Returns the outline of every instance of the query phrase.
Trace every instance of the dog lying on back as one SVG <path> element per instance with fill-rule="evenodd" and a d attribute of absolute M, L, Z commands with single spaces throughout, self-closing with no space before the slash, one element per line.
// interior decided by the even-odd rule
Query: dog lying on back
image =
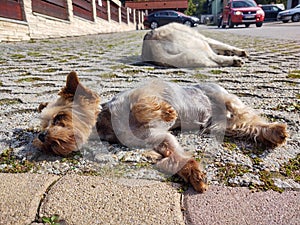
<path fill-rule="evenodd" d="M 244 63 L 240 57 L 244 57 L 248 56 L 245 50 L 234 47 L 206 37 L 202 35 L 194 29 L 178 23 L 172 23 L 148 32 L 144 37 L 142 51 L 142 61 L 153 63 L 161 66 L 176 67 L 215 67 L 238 66 L 242 66 Z"/>
<path fill-rule="evenodd" d="M 175 137 L 169 131 L 173 129 L 193 130 L 204 131 L 213 130 L 220 132 L 224 131 L 225 135 L 252 139 L 268 146 L 275 147 L 284 143 L 287 137 L 286 124 L 268 123 L 241 102 L 237 96 L 230 94 L 220 86 L 213 84 L 200 84 L 192 86 L 181 86 L 159 80 L 154 80 L 134 89 L 122 92 L 117 95 L 110 101 L 102 105 L 102 109 L 99 114 L 99 96 L 81 84 L 75 72 L 71 72 L 67 78 L 66 86 L 59 92 L 60 96 L 55 102 L 40 105 L 42 131 L 34 141 L 35 146 L 43 150 L 53 152 L 59 155 L 67 155 L 73 151 L 78 151 L 87 140 L 95 123 L 100 139 L 112 142 L 118 142 L 129 147 L 134 146 L 151 147 L 163 157 L 157 164 L 158 168 L 167 173 L 177 174 L 192 185 L 196 191 L 201 192 L 206 191 L 205 174 L 201 171 L 199 163 L 183 150 Z"/>

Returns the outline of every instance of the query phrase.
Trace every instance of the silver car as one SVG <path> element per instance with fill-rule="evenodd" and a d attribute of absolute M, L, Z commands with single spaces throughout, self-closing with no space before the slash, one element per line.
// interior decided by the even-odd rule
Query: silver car
<path fill-rule="evenodd" d="M 291 9 L 282 11 L 278 13 L 277 18 L 277 20 L 282 21 L 285 23 L 286 23 L 290 20 L 292 20 L 294 22 L 299 22 L 300 20 L 300 4 L 295 7 Z"/>

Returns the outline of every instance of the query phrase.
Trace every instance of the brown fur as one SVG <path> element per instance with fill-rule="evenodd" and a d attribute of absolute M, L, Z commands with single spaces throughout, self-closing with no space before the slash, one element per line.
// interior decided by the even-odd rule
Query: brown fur
<path fill-rule="evenodd" d="M 247 107 L 238 99 L 232 95 L 228 95 L 227 100 L 225 100 L 225 104 L 228 111 L 227 122 L 226 135 L 230 136 L 241 137 L 245 137 L 261 143 L 265 145 L 265 146 L 276 147 L 283 144 L 288 136 L 286 124 L 272 123 L 267 122 L 261 117 L 254 112 L 251 108 Z"/>
<path fill-rule="evenodd" d="M 119 141 L 123 144 L 129 146 L 151 146 L 162 158 L 158 158 L 156 165 L 161 170 L 170 174 L 178 174 L 187 182 L 191 183 L 195 190 L 202 193 L 207 189 L 205 174 L 202 170 L 199 163 L 183 150 L 176 138 L 168 131 L 185 125 L 185 130 L 206 129 L 210 126 L 225 130 L 225 134 L 229 136 L 248 138 L 271 147 L 275 147 L 284 143 L 288 135 L 285 124 L 269 123 L 259 116 L 251 109 L 243 104 L 237 96 L 230 94 L 218 85 L 210 84 L 198 85 L 190 87 L 183 87 L 172 83 L 157 81 L 151 82 L 141 87 L 121 93 L 108 103 L 102 105 L 102 112 L 97 112 L 100 100 L 98 95 L 85 87 L 80 83 L 76 72 L 71 72 L 67 77 L 66 85 L 59 93 L 59 97 L 55 102 L 43 103 L 38 107 L 41 114 L 41 125 L 42 131 L 34 141 L 34 145 L 42 150 L 60 155 L 66 155 L 79 149 L 87 140 L 92 131 L 92 127 L 96 124 L 97 131 L 101 139 L 113 142 Z M 216 121 L 211 121 L 214 117 L 218 117 Z M 226 120 L 224 124 L 218 118 Z"/>
<path fill-rule="evenodd" d="M 99 96 L 97 94 L 86 88 L 80 83 L 77 75 L 75 72 L 71 72 L 67 77 L 66 86 L 58 93 L 60 97 L 56 101 L 48 103 L 41 103 L 38 109 L 41 113 L 41 128 L 42 130 L 34 141 L 33 144 L 40 149 L 47 152 L 53 152 L 56 154 L 65 156 L 81 147 L 87 140 L 96 121 L 100 100 Z"/>
<path fill-rule="evenodd" d="M 120 142 L 125 145 L 130 146 L 152 146 L 154 150 L 163 157 L 156 162 L 158 169 L 170 174 L 177 174 L 182 177 L 185 181 L 191 183 L 195 190 L 202 193 L 207 189 L 205 174 L 201 169 L 200 164 L 190 155 L 182 149 L 175 137 L 168 131 L 173 129 L 182 127 L 187 130 L 196 130 L 198 129 L 224 131 L 226 136 L 231 136 L 250 139 L 271 147 L 275 147 L 284 143 L 288 135 L 285 124 L 273 123 L 268 123 L 251 109 L 243 104 L 237 96 L 230 94 L 220 86 L 213 84 L 201 84 L 193 86 L 179 86 L 173 83 L 155 80 L 137 88 L 123 92 L 116 96 L 109 102 L 103 105 L 103 108 L 97 119 L 96 128 L 101 139 L 113 142 Z M 125 124 L 129 117 L 129 124 Z"/>

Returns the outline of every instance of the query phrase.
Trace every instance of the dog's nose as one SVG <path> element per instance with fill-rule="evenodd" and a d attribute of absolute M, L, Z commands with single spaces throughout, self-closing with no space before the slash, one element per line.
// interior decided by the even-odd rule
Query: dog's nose
<path fill-rule="evenodd" d="M 40 133 L 39 132 L 38 138 L 41 142 L 45 142 L 45 137 L 47 134 L 47 132 L 45 131 Z"/>

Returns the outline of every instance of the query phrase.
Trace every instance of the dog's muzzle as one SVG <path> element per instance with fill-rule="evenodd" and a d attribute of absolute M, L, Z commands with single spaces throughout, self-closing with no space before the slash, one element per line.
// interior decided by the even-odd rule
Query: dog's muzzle
<path fill-rule="evenodd" d="M 44 131 L 38 134 L 38 138 L 41 142 L 45 142 L 45 138 L 47 134 L 47 131 Z"/>

